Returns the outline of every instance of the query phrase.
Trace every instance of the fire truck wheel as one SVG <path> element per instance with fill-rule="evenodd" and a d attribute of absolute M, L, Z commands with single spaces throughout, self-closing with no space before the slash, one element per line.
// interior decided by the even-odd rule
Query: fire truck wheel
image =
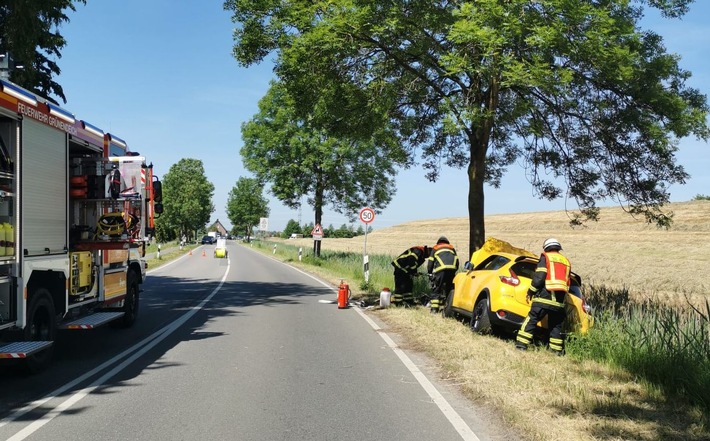
<path fill-rule="evenodd" d="M 122 308 L 124 315 L 122 318 L 114 322 L 119 326 L 117 327 L 127 328 L 133 325 L 137 317 L 139 308 L 139 285 L 135 271 L 129 270 L 127 274 L 127 294 Z"/>
<path fill-rule="evenodd" d="M 49 291 L 41 287 L 33 294 L 28 307 L 28 321 L 27 325 L 24 329 L 24 341 L 55 341 L 57 331 L 55 309 Z M 26 358 L 25 363 L 26 367 L 30 372 L 35 373 L 39 372 L 45 369 L 51 362 L 53 354 L 53 345 L 48 348 L 38 352 Z"/>

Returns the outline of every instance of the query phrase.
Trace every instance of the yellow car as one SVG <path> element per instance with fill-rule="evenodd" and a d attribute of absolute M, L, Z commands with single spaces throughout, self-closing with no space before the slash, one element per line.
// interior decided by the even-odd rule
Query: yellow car
<path fill-rule="evenodd" d="M 214 252 L 214 257 L 217 258 L 227 258 L 228 256 L 228 252 L 226 248 L 226 239 L 222 238 L 218 238 L 216 242 L 216 246 Z"/>
<path fill-rule="evenodd" d="M 539 258 L 530 252 L 510 245 L 506 242 L 490 238 L 483 247 L 472 254 L 471 260 L 464 265 L 465 271 L 457 273 L 454 279 L 454 289 L 448 296 L 444 310 L 444 316 L 462 316 L 469 320 L 472 331 L 479 333 L 506 333 L 517 332 L 530 309 L 531 305 L 526 298 Z M 565 333 L 575 332 L 584 333 L 593 325 L 591 310 L 581 291 L 581 277 L 573 272 L 570 293 L 566 296 L 567 316 L 564 326 Z M 548 320 L 544 319 L 538 326 L 546 329 Z"/>

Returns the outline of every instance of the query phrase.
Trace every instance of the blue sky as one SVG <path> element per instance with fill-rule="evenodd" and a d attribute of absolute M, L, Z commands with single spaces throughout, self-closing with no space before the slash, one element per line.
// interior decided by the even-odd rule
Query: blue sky
<path fill-rule="evenodd" d="M 62 72 L 57 81 L 63 86 L 67 102 L 63 107 L 82 119 L 127 141 L 131 149 L 144 155 L 154 163 L 156 174 L 163 175 L 182 158 L 195 158 L 203 161 L 208 179 L 215 185 L 213 221 L 217 219 L 229 226 L 225 208 L 228 194 L 240 176 L 252 176 L 243 168 L 239 151 L 242 145 L 240 126 L 257 112 L 259 99 L 264 95 L 273 76 L 271 61 L 249 68 L 240 67 L 231 55 L 233 24 L 229 13 L 222 9 L 222 0 L 89 0 L 86 5 L 78 5 L 61 31 L 68 42 L 58 62 Z M 429 183 L 420 168 L 400 172 L 397 179 L 398 190 L 389 207 L 376 217 L 371 226 L 378 229 L 409 221 L 449 217 L 467 217 L 467 181 L 465 170 L 445 169 L 438 183 Z M 668 21 L 649 15 L 643 24 L 664 36 L 668 50 L 681 56 L 681 66 L 694 73 L 689 83 L 707 95 L 710 90 L 709 33 L 706 19 L 710 14 L 710 1 L 698 0 L 683 20 Z M 551 202 L 537 199 L 525 178 L 522 164 L 513 164 L 498 190 L 487 186 L 485 208 L 488 215 L 495 214 L 563 210 L 574 202 L 561 200 Z M 671 187 L 671 201 L 688 201 L 698 194 L 710 194 L 710 158 L 706 143 L 685 138 L 676 158 L 692 176 L 686 185 Z M 269 230 L 282 230 L 289 219 L 299 220 L 299 212 L 285 207 L 268 194 L 270 201 Z M 350 223 L 345 215 L 326 210 L 322 226 Z M 301 223 L 313 222 L 313 209 L 305 205 L 300 214 Z"/>

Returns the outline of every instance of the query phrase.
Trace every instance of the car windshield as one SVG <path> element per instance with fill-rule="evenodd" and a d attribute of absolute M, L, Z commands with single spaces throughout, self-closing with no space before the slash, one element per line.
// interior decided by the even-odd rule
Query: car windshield
<path fill-rule="evenodd" d="M 510 262 L 510 259 L 506 257 L 498 255 L 492 255 L 479 264 L 474 270 L 495 270 L 499 269 L 509 262 Z"/>

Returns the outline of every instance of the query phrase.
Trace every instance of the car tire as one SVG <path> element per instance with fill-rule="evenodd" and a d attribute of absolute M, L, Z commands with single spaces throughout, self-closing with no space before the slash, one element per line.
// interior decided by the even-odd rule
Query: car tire
<path fill-rule="evenodd" d="M 55 310 L 51 295 L 47 289 L 40 288 L 33 294 L 28 306 L 28 312 L 27 316 L 28 322 L 23 331 L 23 341 L 55 341 L 57 331 Z M 31 373 L 37 373 L 42 371 L 48 367 L 52 361 L 54 349 L 54 344 L 48 348 L 42 350 L 26 358 L 24 361 L 25 368 Z"/>
<path fill-rule="evenodd" d="M 489 313 L 489 303 L 487 295 L 481 295 L 474 306 L 471 315 L 470 326 L 471 331 L 483 335 L 490 334 L 492 331 Z"/>
<path fill-rule="evenodd" d="M 446 298 L 445 305 L 443 309 L 443 317 L 447 318 L 455 316 L 452 307 L 454 292 L 453 288 L 449 293 Z"/>

